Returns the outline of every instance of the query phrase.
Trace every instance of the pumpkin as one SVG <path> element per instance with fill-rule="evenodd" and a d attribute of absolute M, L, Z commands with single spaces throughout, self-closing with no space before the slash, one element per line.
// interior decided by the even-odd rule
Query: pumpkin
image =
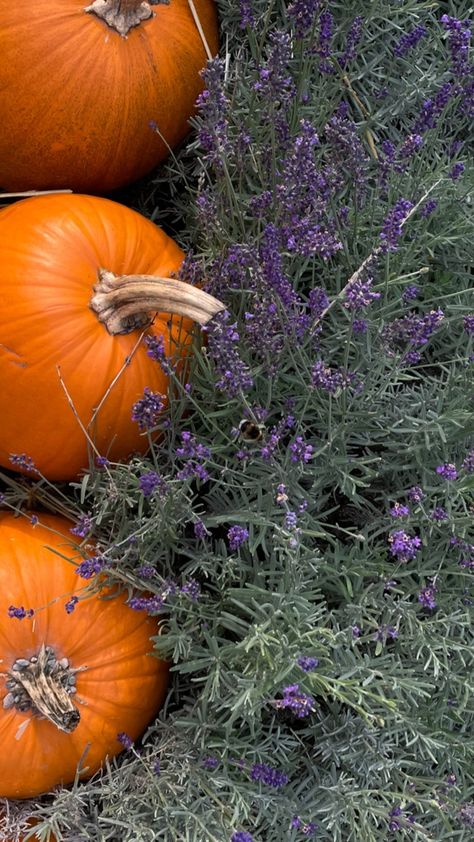
<path fill-rule="evenodd" d="M 70 188 L 77 191 L 101 193 L 138 179 L 166 157 L 169 151 L 187 134 L 196 99 L 203 86 L 200 74 L 208 56 L 216 53 L 218 45 L 216 13 L 213 0 L 171 0 L 167 3 L 154 0 L 95 0 L 88 6 L 88 0 L 35 0 L 27 5 L 9 0 L 0 0 L 0 75 L 2 81 L 0 103 L 0 188 L 17 191 L 38 188 Z"/>
<path fill-rule="evenodd" d="M 72 544 L 69 524 L 63 517 L 40 514 L 40 522 L 34 526 L 25 518 L 3 513 L 0 517 L 0 657 L 2 664 L 0 687 L 0 731 L 2 742 L 0 757 L 0 796 L 12 799 L 29 798 L 74 780 L 77 766 L 81 759 L 81 777 L 88 777 L 98 770 L 107 756 L 111 758 L 124 749 L 116 736 L 124 731 L 133 741 L 139 736 L 162 704 L 168 684 L 168 665 L 152 655 L 151 636 L 158 634 L 157 620 L 127 607 L 124 595 L 102 599 L 96 594 L 80 599 L 72 613 L 66 613 L 65 605 L 71 596 L 80 596 L 85 584 L 68 558 L 82 561 Z M 11 606 L 26 613 L 34 608 L 34 617 L 13 618 Z"/>
<path fill-rule="evenodd" d="M 163 337 L 165 355 L 172 355 L 179 345 L 184 359 L 192 325 L 190 318 L 203 322 L 224 306 L 203 291 L 167 276 L 179 269 L 184 256 L 178 245 L 154 224 L 137 213 L 107 199 L 58 193 L 26 199 L 0 211 L 0 465 L 11 467 L 10 454 L 25 454 L 49 480 L 72 480 L 97 455 L 113 460 L 125 459 L 131 452 L 145 452 L 149 437 L 132 418 L 132 406 L 144 398 L 145 390 L 166 395 L 168 379 L 159 364 L 148 355 L 145 337 Z M 181 312 L 187 319 L 168 317 L 170 312 Z"/>

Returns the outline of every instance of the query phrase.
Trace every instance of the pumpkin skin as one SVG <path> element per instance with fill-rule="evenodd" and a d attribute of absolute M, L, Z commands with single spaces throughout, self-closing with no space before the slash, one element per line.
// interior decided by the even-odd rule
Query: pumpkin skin
<path fill-rule="evenodd" d="M 187 135 L 196 99 L 203 86 L 199 73 L 206 63 L 205 49 L 186 0 L 170 0 L 169 4 L 152 5 L 153 17 L 140 23 L 124 38 L 95 15 L 83 12 L 89 0 L 36 0 L 28 4 L 0 0 L 0 75 L 2 81 L 0 103 L 0 189 L 16 191 L 43 188 L 70 188 L 76 191 L 102 193 L 140 178 L 168 155 L 168 146 L 173 147 Z M 195 0 L 195 7 L 211 51 L 214 55 L 218 49 L 217 18 L 213 0 Z M 156 123 L 165 143 L 150 125 Z"/>
<path fill-rule="evenodd" d="M 100 768 L 106 756 L 111 758 L 124 749 L 117 739 L 117 733 L 126 732 L 133 740 L 139 736 L 162 704 L 168 684 L 168 665 L 151 655 L 152 645 L 150 637 L 158 633 L 157 621 L 124 605 L 125 595 L 105 600 L 94 595 L 79 602 L 71 614 L 66 613 L 64 606 L 70 594 L 79 594 L 87 583 L 77 575 L 75 565 L 47 549 L 46 545 L 77 561 L 81 558 L 71 545 L 70 525 L 64 518 L 40 514 L 40 524 L 34 526 L 25 518 L 17 518 L 9 514 L 0 514 L 0 654 L 3 670 L 10 669 L 17 658 L 29 658 L 37 653 L 42 644 L 52 646 L 58 659 L 67 657 L 72 667 L 87 666 L 85 670 L 76 674 L 77 695 L 71 697 L 81 716 L 79 723 L 71 733 L 61 731 L 47 719 L 11 708 L 4 709 L 3 700 L 7 692 L 4 677 L 0 681 L 0 732 L 3 750 L 0 754 L 0 796 L 12 799 L 29 798 L 74 780 L 77 765 L 88 743 L 90 748 L 82 765 L 88 768 L 83 777 L 89 777 Z M 8 616 L 9 605 L 39 608 L 32 619 L 17 620 Z M 17 729 L 28 722 L 19 739 Z"/>
<path fill-rule="evenodd" d="M 137 329 L 127 335 L 111 336 L 88 305 L 100 266 L 119 274 L 146 273 L 167 277 L 178 270 L 185 255 L 172 239 L 151 222 L 130 209 L 104 198 L 59 194 L 26 199 L 0 211 L 0 464 L 11 469 L 10 454 L 27 454 L 49 480 L 72 480 L 89 462 L 87 442 L 59 380 L 57 367 L 85 428 L 118 372 L 123 371 L 100 408 L 90 432 L 100 454 L 112 460 L 125 459 L 132 451 L 145 452 L 149 440 L 131 418 L 132 405 L 143 397 L 145 387 L 166 395 L 168 379 L 157 362 L 149 357 L 143 340 L 127 366 L 123 366 L 135 348 L 141 332 Z M 184 343 L 193 327 L 192 321 L 159 314 L 145 335 L 163 336 L 166 355 L 176 354 L 176 343 Z"/>

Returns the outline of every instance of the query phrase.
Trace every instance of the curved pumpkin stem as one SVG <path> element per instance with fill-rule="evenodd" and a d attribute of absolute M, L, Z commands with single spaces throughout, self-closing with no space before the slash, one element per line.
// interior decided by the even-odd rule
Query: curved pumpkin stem
<path fill-rule="evenodd" d="M 111 335 L 126 334 L 152 323 L 153 317 L 149 314 L 160 313 L 169 313 L 189 318 L 204 326 L 210 319 L 226 307 L 222 302 L 200 289 L 188 283 L 175 280 L 171 278 L 163 278 L 150 275 L 118 275 L 101 268 L 98 274 L 99 282 L 94 288 L 94 295 L 91 299 L 90 306 Z"/>
<path fill-rule="evenodd" d="M 122 37 L 126 37 L 131 29 L 154 15 L 151 6 L 154 1 L 148 2 L 145 0 L 94 0 L 91 5 L 84 8 L 84 11 L 95 15 L 102 20 Z"/>

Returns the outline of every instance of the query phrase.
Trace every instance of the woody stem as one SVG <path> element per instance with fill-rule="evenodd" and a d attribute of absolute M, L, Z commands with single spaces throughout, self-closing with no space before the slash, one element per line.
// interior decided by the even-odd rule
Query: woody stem
<path fill-rule="evenodd" d="M 102 20 L 110 27 L 123 37 L 127 36 L 129 31 L 134 27 L 153 16 L 152 6 L 154 0 L 93 0 L 92 4 L 84 8 L 84 12 L 92 14 Z"/>
<path fill-rule="evenodd" d="M 170 313 L 191 319 L 204 326 L 210 319 L 225 308 L 222 302 L 200 289 L 185 282 L 148 275 L 117 275 L 104 269 L 99 269 L 99 282 L 94 288 L 94 293 L 89 305 L 111 335 L 125 334 L 151 323 L 153 313 Z"/>

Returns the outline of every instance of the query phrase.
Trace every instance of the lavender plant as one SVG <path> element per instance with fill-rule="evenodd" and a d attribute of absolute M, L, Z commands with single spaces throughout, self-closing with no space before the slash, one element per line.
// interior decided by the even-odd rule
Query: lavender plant
<path fill-rule="evenodd" d="M 37 837 L 86 841 L 293 842 L 310 837 L 327 842 L 468 841 L 474 825 L 472 653 L 474 458 L 473 364 L 474 354 L 472 126 L 474 81 L 469 4 L 407 0 L 343 3 L 318 0 L 219 0 L 223 54 L 207 64 L 192 141 L 156 178 L 146 205 L 153 219 L 163 213 L 152 205 L 165 178 L 173 187 L 173 212 L 188 259 L 183 272 L 220 297 L 228 308 L 197 339 L 187 387 L 158 347 L 148 352 L 171 375 L 167 410 L 162 396 L 148 392 L 129 410 L 145 436 L 159 430 L 148 456 L 123 465 L 105 463 L 69 489 L 53 489 L 40 478 L 34 485 L 38 500 L 73 517 L 72 531 L 79 540 L 97 539 L 101 553 L 76 571 L 95 588 L 97 572 L 127 589 L 130 609 L 162 616 L 165 630 L 155 641 L 158 654 L 171 659 L 173 680 L 166 707 L 137 745 L 121 733 L 124 754 L 90 782 L 59 790 L 34 804 L 11 807 L 2 837 L 9 839 L 27 815 L 38 816 Z M 10 478 L 4 502 L 25 512 L 29 491 Z M 65 612 L 81 610 L 80 602 L 65 604 Z"/>

